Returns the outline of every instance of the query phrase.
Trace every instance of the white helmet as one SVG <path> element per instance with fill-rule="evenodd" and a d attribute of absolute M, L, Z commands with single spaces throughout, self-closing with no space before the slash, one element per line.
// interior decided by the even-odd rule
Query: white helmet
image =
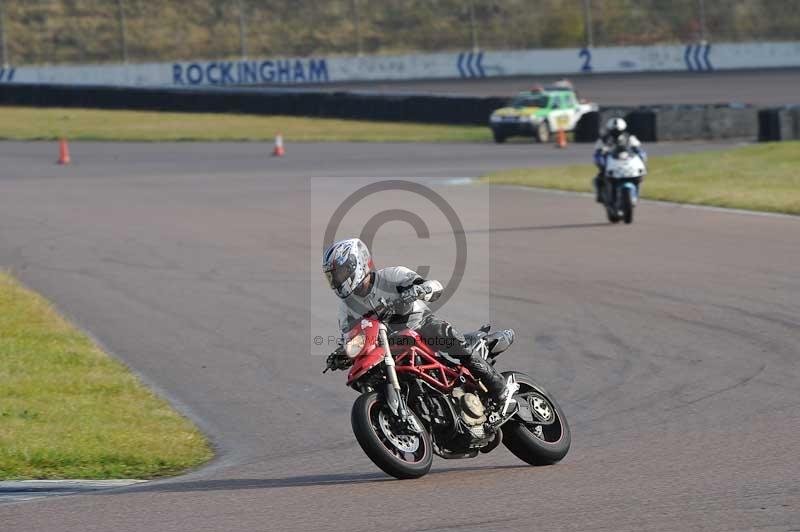
<path fill-rule="evenodd" d="M 374 267 L 369 250 L 365 244 L 358 238 L 353 238 L 335 242 L 323 253 L 323 270 L 331 287 L 342 300 L 347 297 L 370 275 Z"/>
<path fill-rule="evenodd" d="M 615 138 L 619 137 L 620 134 L 626 130 L 627 126 L 626 121 L 622 118 L 618 117 L 614 117 L 609 119 L 606 124 L 606 129 L 607 133 L 612 135 Z"/>

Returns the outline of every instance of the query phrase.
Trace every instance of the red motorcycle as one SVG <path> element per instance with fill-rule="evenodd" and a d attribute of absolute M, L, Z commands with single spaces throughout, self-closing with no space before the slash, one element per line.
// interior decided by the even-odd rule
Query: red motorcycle
<path fill-rule="evenodd" d="M 326 371 L 350 368 L 347 384 L 361 393 L 352 408 L 351 421 L 356 439 L 369 458 L 386 473 L 399 479 L 419 478 L 430 470 L 434 453 L 446 459 L 469 458 L 492 451 L 502 442 L 515 456 L 532 465 L 552 464 L 562 459 L 568 452 L 571 441 L 570 430 L 561 408 L 544 389 L 524 373 L 512 371 L 502 373 L 515 393 L 502 405 L 496 404 L 480 381 L 474 378 L 468 370 L 442 353 L 436 352 L 413 330 L 407 329 L 391 334 L 387 325 L 395 309 L 408 302 L 401 300 L 389 302 L 382 300 L 349 331 L 344 345 L 328 357 Z M 471 341 L 481 343 L 480 350 L 491 364 L 511 344 L 503 333 L 490 334 L 487 326 L 467 335 Z"/>

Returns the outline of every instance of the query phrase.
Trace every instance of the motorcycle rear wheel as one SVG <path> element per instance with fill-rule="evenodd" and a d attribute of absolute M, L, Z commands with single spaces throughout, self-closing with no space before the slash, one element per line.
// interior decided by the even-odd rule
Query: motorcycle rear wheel
<path fill-rule="evenodd" d="M 565 457 L 571 445 L 571 433 L 566 419 L 561 408 L 553 398 L 529 376 L 519 372 L 502 372 L 506 378 L 513 373 L 517 382 L 520 386 L 519 395 L 535 398 L 546 410 L 549 406 L 551 414 L 555 416 L 555 420 L 550 424 L 546 425 L 539 423 L 527 423 L 516 417 L 511 420 L 503 426 L 503 443 L 516 457 L 531 465 L 548 465 L 559 461 Z"/>
<path fill-rule="evenodd" d="M 418 478 L 427 474 L 431 467 L 433 456 L 430 436 L 424 428 L 421 433 L 415 434 L 408 430 L 397 429 L 400 420 L 396 420 L 379 393 L 372 391 L 359 396 L 352 407 L 351 422 L 354 435 L 365 454 L 384 472 L 398 479 Z M 416 418 L 418 426 L 424 427 L 414 412 L 409 413 Z"/>

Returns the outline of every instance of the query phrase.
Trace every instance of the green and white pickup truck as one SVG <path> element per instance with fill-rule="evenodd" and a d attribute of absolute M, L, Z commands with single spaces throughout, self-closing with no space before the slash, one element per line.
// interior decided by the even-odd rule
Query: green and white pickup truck
<path fill-rule="evenodd" d="M 540 142 L 547 142 L 557 130 L 572 131 L 583 114 L 598 110 L 597 104 L 579 101 L 574 90 L 570 84 L 562 82 L 554 86 L 538 88 L 527 92 L 521 92 L 504 107 L 496 110 L 490 116 L 489 125 L 492 130 L 495 142 L 502 143 L 510 136 L 533 136 Z"/>

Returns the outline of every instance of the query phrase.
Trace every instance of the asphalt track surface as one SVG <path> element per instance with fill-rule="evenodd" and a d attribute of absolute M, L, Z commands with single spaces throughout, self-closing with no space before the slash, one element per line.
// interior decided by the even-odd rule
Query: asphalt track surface
<path fill-rule="evenodd" d="M 439 178 L 474 176 L 490 168 L 587 160 L 591 146 L 571 146 L 566 152 L 538 145 L 443 145 L 287 144 L 288 157 L 270 160 L 267 146 L 256 144 L 73 144 L 74 166 L 55 168 L 53 143 L 0 143 L 0 263 L 47 297 L 200 424 L 220 449 L 217 460 L 188 476 L 118 490 L 0 505 L 2 531 L 64 531 L 457 530 L 800 530 L 800 413 L 800 220 L 643 203 L 632 226 L 611 226 L 587 196 L 495 187 L 444 185 Z M 503 449 L 467 462 L 436 460 L 431 475 L 416 481 L 389 480 L 363 455 L 350 432 L 349 409 L 355 397 L 340 374 L 321 376 L 322 359 L 308 355 L 309 311 L 333 317 L 333 295 L 327 308 L 309 309 L 309 292 L 325 282 L 316 269 L 319 251 L 310 245 L 310 189 L 317 185 L 334 192 L 343 175 L 372 177 L 419 177 L 460 209 L 467 234 L 487 237 L 492 250 L 490 279 L 458 288 L 466 305 L 452 315 L 465 329 L 486 319 L 518 330 L 518 341 L 500 363 L 535 375 L 560 400 L 573 429 L 573 448 L 562 464 L 528 468 Z M 395 223 L 378 233 L 415 264 L 420 243 L 409 228 Z M 653 153 L 724 147 L 700 144 L 658 144 Z M 427 257 L 435 273 L 453 267 L 435 255 Z M 487 210 L 490 218 L 479 224 L 469 213 Z"/>
<path fill-rule="evenodd" d="M 635 105 L 726 103 L 751 104 L 761 106 L 778 106 L 790 104 L 800 104 L 800 68 L 788 69 L 750 70 L 703 72 L 682 72 L 580 75 L 567 76 L 573 81 L 581 96 L 602 105 L 637 106 Z M 459 80 L 422 80 L 410 81 L 342 83 L 325 87 L 334 90 L 361 90 L 391 93 L 414 93 L 461 94 L 477 96 L 510 96 L 539 84 L 548 84 L 565 76 L 522 76 L 518 77 Z"/>

